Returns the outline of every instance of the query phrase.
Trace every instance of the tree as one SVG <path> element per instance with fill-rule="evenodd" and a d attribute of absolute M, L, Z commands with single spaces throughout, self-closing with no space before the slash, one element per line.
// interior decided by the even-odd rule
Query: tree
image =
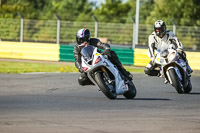
<path fill-rule="evenodd" d="M 141 24 L 145 23 L 147 17 L 150 15 L 150 10 L 151 12 L 154 6 L 154 4 L 153 0 L 142 1 L 142 0 L 140 2 L 140 11 L 139 11 L 140 13 L 139 20 Z M 132 22 L 132 19 L 130 19 L 134 17 L 135 19 L 136 11 L 136 0 L 128 0 L 127 3 L 128 4 L 129 4 L 131 8 L 128 13 L 127 22 Z"/>
<path fill-rule="evenodd" d="M 19 13 L 24 14 L 22 15 L 26 18 L 37 19 L 38 17 L 39 12 L 42 10 L 46 2 L 46 0 L 8 0 L 10 1 L 6 0 L 2 0 L 0 11 L 0 17 L 3 18 L 14 18 L 19 17 Z"/>
<path fill-rule="evenodd" d="M 125 3 L 128 4 L 130 7 L 130 9 L 127 14 L 126 23 L 131 23 L 134 21 L 131 19 L 135 18 L 136 10 L 136 0 L 129 0 Z"/>
<path fill-rule="evenodd" d="M 98 19 L 99 21 L 106 22 L 116 22 L 125 23 L 128 15 L 129 10 L 130 12 L 131 7 L 129 3 L 122 4 L 121 0 L 106 0 L 105 3 L 106 4 L 101 4 L 101 7 L 96 9 L 94 12 L 94 14 Z"/>
<path fill-rule="evenodd" d="M 140 18 L 140 23 L 144 24 L 146 20 L 146 19 L 150 14 L 151 12 L 154 8 L 154 4 L 153 0 L 148 0 L 146 1 L 142 1 L 140 4 L 140 16 L 139 20 Z"/>
<path fill-rule="evenodd" d="M 51 19 L 56 13 L 59 17 L 60 15 L 61 20 L 76 21 L 90 21 L 92 20 L 88 20 L 92 15 L 92 4 L 88 3 L 88 1 L 86 0 L 54 0 L 50 0 L 47 5 L 46 4 L 43 13 L 43 17 L 47 19 Z M 79 15 L 81 16 L 83 17 L 79 17 Z"/>
<path fill-rule="evenodd" d="M 146 23 L 153 23 L 157 20 L 159 19 L 163 19 L 166 23 L 170 24 L 171 19 L 174 19 L 177 25 L 186 25 L 190 26 L 192 25 L 196 25 L 200 26 L 200 12 L 199 14 L 200 8 L 200 1 L 198 0 L 155 0 L 154 7 L 154 8 L 151 12 L 150 16 L 147 17 Z"/>
<path fill-rule="evenodd" d="M 65 20 L 74 21 L 91 21 L 93 20 L 88 20 L 89 18 L 91 19 L 92 13 L 92 3 L 89 3 L 88 0 L 40 0 L 6 0 L 2 0 L 0 11 L 0 17 L 3 18 L 14 18 L 19 17 L 18 13 L 20 13 L 27 19 L 56 19 L 55 14 L 59 15 L 61 19 Z"/>

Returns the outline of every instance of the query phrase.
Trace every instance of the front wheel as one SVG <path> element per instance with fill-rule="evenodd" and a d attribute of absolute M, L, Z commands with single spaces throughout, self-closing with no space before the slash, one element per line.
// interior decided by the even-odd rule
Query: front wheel
<path fill-rule="evenodd" d="M 188 85 L 184 88 L 184 93 L 190 93 L 192 89 L 192 86 L 190 78 L 188 81 Z"/>
<path fill-rule="evenodd" d="M 104 78 L 103 72 L 97 72 L 95 75 L 95 80 L 97 84 L 100 89 L 104 94 L 104 95 L 110 99 L 116 99 L 117 96 L 115 90 L 114 85 L 110 84 L 105 77 Z"/>
<path fill-rule="evenodd" d="M 174 69 L 170 69 L 169 71 L 168 69 L 169 75 L 170 77 L 172 82 L 172 86 L 175 87 L 176 91 L 180 94 L 181 94 L 185 91 L 184 90 L 183 86 L 179 78 Z"/>
<path fill-rule="evenodd" d="M 128 85 L 128 89 L 130 89 L 125 93 L 122 95 L 128 99 L 133 99 L 136 95 L 137 92 L 135 86 L 132 81 L 129 81 Z"/>

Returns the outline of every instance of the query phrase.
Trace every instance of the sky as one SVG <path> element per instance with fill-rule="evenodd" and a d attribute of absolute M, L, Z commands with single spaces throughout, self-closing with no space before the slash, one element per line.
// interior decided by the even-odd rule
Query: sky
<path fill-rule="evenodd" d="M 105 0 L 87 0 L 90 2 L 96 2 L 96 5 L 98 6 L 102 5 L 100 4 L 105 2 Z M 122 2 L 125 2 L 129 0 L 127 0 L 122 0 Z"/>

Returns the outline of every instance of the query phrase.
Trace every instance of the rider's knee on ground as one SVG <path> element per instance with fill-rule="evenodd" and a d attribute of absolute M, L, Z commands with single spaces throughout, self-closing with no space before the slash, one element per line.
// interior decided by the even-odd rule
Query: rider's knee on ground
<path fill-rule="evenodd" d="M 144 73 L 148 75 L 149 73 L 149 68 L 145 67 L 144 72 Z"/>
<path fill-rule="evenodd" d="M 79 76 L 78 81 L 79 85 L 85 85 L 86 84 L 87 76 L 85 73 L 81 73 L 80 78 Z"/>
<path fill-rule="evenodd" d="M 145 74 L 146 74 L 150 76 L 150 68 L 147 67 L 146 66 L 144 70 Z"/>
<path fill-rule="evenodd" d="M 146 75 L 147 74 L 149 76 L 158 76 L 159 72 L 159 70 L 153 70 L 155 69 L 152 70 L 151 68 L 145 67 L 144 71 Z"/>
<path fill-rule="evenodd" d="M 81 75 L 78 79 L 79 86 L 80 85 L 89 85 L 93 84 L 89 79 L 85 73 L 81 73 Z"/>
<path fill-rule="evenodd" d="M 85 78 L 79 77 L 78 80 L 79 85 L 85 85 Z"/>

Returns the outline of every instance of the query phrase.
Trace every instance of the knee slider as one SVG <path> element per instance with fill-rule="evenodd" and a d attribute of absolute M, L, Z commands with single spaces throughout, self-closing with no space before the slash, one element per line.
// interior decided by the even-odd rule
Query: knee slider
<path fill-rule="evenodd" d="M 145 74 L 149 75 L 150 73 L 150 68 L 146 67 L 145 68 L 144 70 Z"/>
<path fill-rule="evenodd" d="M 78 79 L 78 83 L 81 85 L 85 85 L 86 79 L 85 77 L 81 77 L 81 75 Z"/>

